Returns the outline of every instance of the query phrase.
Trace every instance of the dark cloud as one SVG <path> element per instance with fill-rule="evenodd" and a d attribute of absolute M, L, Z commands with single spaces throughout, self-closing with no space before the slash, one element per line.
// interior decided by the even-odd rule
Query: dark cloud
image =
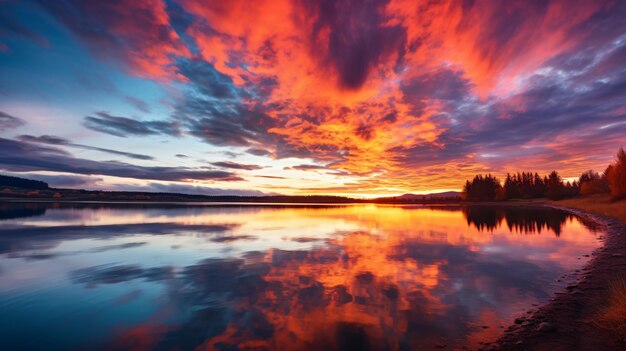
<path fill-rule="evenodd" d="M 274 144 L 273 137 L 267 132 L 276 122 L 265 113 L 261 105 L 246 103 L 241 98 L 250 97 L 255 93 L 245 87 L 235 87 L 231 78 L 220 73 L 209 63 L 196 60 L 180 60 L 179 66 L 181 71 L 189 81 L 189 85 L 183 100 L 179 102 L 174 113 L 174 118 L 178 121 L 183 121 L 185 127 L 189 133 L 213 145 L 226 146 L 251 146 L 256 143 L 268 142 Z"/>
<path fill-rule="evenodd" d="M 147 244 L 147 242 L 132 242 L 128 243 L 113 245 L 109 245 L 94 248 L 88 251 L 92 252 L 97 252 L 121 250 L 139 247 L 143 246 Z"/>
<path fill-rule="evenodd" d="M 4 112 L 0 111 L 0 132 L 19 127 L 25 124 L 25 122 L 21 119 L 17 117 L 15 117 Z"/>
<path fill-rule="evenodd" d="M 231 78 L 215 70 L 211 64 L 198 60 L 181 60 L 178 66 L 180 73 L 189 79 L 193 79 L 193 83 L 197 92 L 205 97 L 219 99 L 234 99 L 240 96 L 237 89 L 234 85 Z"/>
<path fill-rule="evenodd" d="M 346 1 L 325 0 L 311 3 L 308 10 L 312 12 L 316 21 L 313 26 L 314 41 L 319 45 L 328 45 L 319 49 L 327 55 L 321 59 L 324 64 L 334 67 L 338 75 L 340 85 L 349 89 L 356 89 L 362 86 L 368 76 L 385 57 L 394 54 L 399 54 L 401 59 L 406 38 L 404 29 L 400 25 L 394 26 L 385 23 L 387 20 L 382 13 L 387 1 L 369 1 L 365 3 Z"/>
<path fill-rule="evenodd" d="M 245 170 L 258 170 L 264 168 L 264 167 L 256 165 L 244 164 L 239 163 L 230 161 L 219 161 L 221 162 L 216 162 L 210 163 L 214 166 L 220 167 L 223 168 L 227 168 Z"/>
<path fill-rule="evenodd" d="M 85 127 L 97 131 L 120 137 L 158 135 L 163 135 L 178 136 L 180 133 L 177 123 L 166 121 L 143 121 L 132 119 L 127 117 L 115 116 L 105 112 L 99 112 L 94 116 L 86 116 L 83 123 Z"/>
<path fill-rule="evenodd" d="M 289 178 L 278 176 L 262 175 L 255 175 L 254 177 L 264 178 L 271 179 L 287 179 Z"/>
<path fill-rule="evenodd" d="M 0 167 L 10 171 L 18 172 L 31 171 L 50 171 L 91 175 L 105 175 L 118 177 L 142 179 L 172 181 L 195 180 L 231 181 L 242 181 L 242 178 L 231 172 L 212 170 L 203 170 L 178 167 L 144 167 L 116 161 L 98 161 L 76 158 L 59 149 L 7 139 L 0 138 Z"/>
<path fill-rule="evenodd" d="M 247 153 L 257 156 L 269 156 L 273 154 L 269 151 L 265 149 L 257 148 L 251 148 L 246 150 Z"/>
<path fill-rule="evenodd" d="M 189 133 L 211 144 L 221 146 L 247 146 L 269 139 L 267 130 L 273 125 L 274 121 L 264 113 L 236 103 L 230 104 L 199 97 L 187 96 L 186 101 L 177 108 L 176 115 L 186 121 L 186 127 Z"/>
<path fill-rule="evenodd" d="M 148 281 L 156 281 L 170 279 L 174 277 L 174 272 L 172 267 L 157 267 L 144 269 L 137 265 L 120 265 L 118 266 L 97 266 L 76 270 L 70 273 L 70 277 L 74 283 L 85 284 L 90 287 L 94 287 L 101 284 L 112 284 L 124 282 L 135 279 L 144 279 Z"/>
<path fill-rule="evenodd" d="M 144 101 L 140 99 L 130 96 L 125 96 L 124 99 L 130 104 L 134 107 L 141 111 L 145 113 L 150 113 L 150 108 L 148 104 Z"/>
<path fill-rule="evenodd" d="M 144 160 L 153 160 L 154 158 L 150 156 L 146 155 L 127 152 L 120 151 L 111 149 L 91 146 L 73 143 L 66 139 L 60 137 L 48 135 L 35 136 L 29 135 L 21 135 L 17 138 L 23 141 L 33 143 L 39 143 L 62 146 L 66 146 L 101 152 L 121 156 L 123 156 L 135 159 Z"/>
<path fill-rule="evenodd" d="M 286 238 L 282 240 L 285 240 L 292 241 L 300 243 L 306 243 L 322 241 L 324 240 L 323 238 L 313 237 L 296 237 L 294 238 Z"/>
<path fill-rule="evenodd" d="M 47 227 L 36 226 L 0 227 L 0 253 L 7 253 L 17 257 L 21 257 L 35 249 L 42 255 L 48 255 L 52 253 L 42 251 L 55 248 L 65 240 L 76 240 L 88 238 L 110 238 L 145 234 L 156 235 L 186 235 L 190 233 L 204 236 L 210 239 L 224 236 L 235 227 L 231 224 L 191 225 L 185 225 L 173 223 L 143 223 L 136 224 L 92 225 L 94 226 L 74 225 Z M 47 207 L 24 206 L 17 214 L 14 208 L 0 209 L 0 219 L 7 219 L 43 215 Z M 59 253 L 60 256 L 77 252 Z"/>
<path fill-rule="evenodd" d="M 328 168 L 325 166 L 318 165 L 312 164 L 299 164 L 301 165 L 297 165 L 290 167 L 284 167 L 285 170 L 289 170 L 289 169 L 305 171 L 318 170 L 323 170 Z"/>
<path fill-rule="evenodd" d="M 184 154 L 176 154 L 175 157 L 180 158 L 189 158 L 189 156 Z"/>
<path fill-rule="evenodd" d="M 226 236 L 218 236 L 211 239 L 209 239 L 213 242 L 220 243 L 230 243 L 236 241 L 244 240 L 244 241 L 257 239 L 257 236 L 251 235 L 228 235 Z"/>
<path fill-rule="evenodd" d="M 183 39 L 187 39 L 186 41 L 189 46 L 193 46 L 192 44 L 185 35 L 185 33 L 193 21 L 193 16 L 184 10 L 177 2 L 171 1 L 166 1 L 166 9 L 169 16 L 172 27 L 175 29 L 177 33 L 183 37 Z"/>
<path fill-rule="evenodd" d="M 402 90 L 405 95 L 405 101 L 410 102 L 414 108 L 418 108 L 423 107 L 424 101 L 437 100 L 450 101 L 458 104 L 469 97 L 472 86 L 470 81 L 464 77 L 464 73 L 460 71 L 448 68 L 448 69 L 441 68 L 432 72 L 424 73 L 402 83 Z"/>
<path fill-rule="evenodd" d="M 72 143 L 68 140 L 60 137 L 49 135 L 34 136 L 32 135 L 21 135 L 17 137 L 22 141 L 34 143 L 40 143 L 54 145 L 67 145 Z"/>

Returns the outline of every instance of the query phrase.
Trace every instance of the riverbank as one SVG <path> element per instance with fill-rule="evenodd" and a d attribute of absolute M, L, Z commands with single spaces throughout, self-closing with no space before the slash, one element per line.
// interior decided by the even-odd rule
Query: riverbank
<path fill-rule="evenodd" d="M 551 201 L 550 203 L 556 206 L 562 206 L 562 207 L 578 209 L 598 215 L 608 217 L 612 217 L 626 224 L 626 200 L 616 201 L 612 201 L 609 195 L 590 195 L 587 196 L 557 201 Z"/>
<path fill-rule="evenodd" d="M 626 280 L 626 201 L 611 202 L 608 196 L 591 196 L 559 201 L 550 201 L 532 202 L 532 204 L 559 208 L 573 213 L 585 220 L 598 224 L 598 229 L 604 232 L 604 246 L 591 253 L 592 259 L 585 267 L 574 273 L 577 281 L 556 294 L 547 305 L 541 307 L 527 317 L 517 318 L 514 323 L 496 343 L 484 346 L 481 350 L 508 350 L 563 351 L 584 350 L 605 351 L 626 350 L 626 323 L 609 324 L 606 320 L 606 315 L 626 315 L 626 302 L 619 298 L 626 299 L 626 293 L 622 292 L 619 297 L 612 294 L 610 287 Z"/>

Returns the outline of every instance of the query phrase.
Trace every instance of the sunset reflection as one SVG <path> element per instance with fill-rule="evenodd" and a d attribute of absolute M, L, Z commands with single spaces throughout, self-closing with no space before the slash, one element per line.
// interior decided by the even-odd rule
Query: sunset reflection
<path fill-rule="evenodd" d="M 0 215 L 9 231 L 0 229 L 0 262 L 5 269 L 0 287 L 0 307 L 7 297 L 21 298 L 16 290 L 37 287 L 44 293 L 51 283 L 99 299 L 75 298 L 75 303 L 88 311 L 104 308 L 112 313 L 107 324 L 98 328 L 88 320 L 75 327 L 84 330 L 86 339 L 79 346 L 91 345 L 90 338 L 109 349 L 285 350 L 408 349 L 430 349 L 444 345 L 454 348 L 473 347 L 497 337 L 512 320 L 537 304 L 545 302 L 563 282 L 557 282 L 561 275 L 586 261 L 583 255 L 599 244 L 594 229 L 573 216 L 556 210 L 523 208 L 379 206 L 372 205 L 288 207 L 239 206 L 223 207 L 142 207 L 88 206 L 67 208 L 42 205 L 8 213 L 0 208 Z M 108 307 L 98 305 L 109 299 L 116 302 Z M 42 297 L 34 305 L 47 303 Z M 25 313 L 15 306 L 13 313 Z M 11 339 L 18 345 L 19 335 Z"/>

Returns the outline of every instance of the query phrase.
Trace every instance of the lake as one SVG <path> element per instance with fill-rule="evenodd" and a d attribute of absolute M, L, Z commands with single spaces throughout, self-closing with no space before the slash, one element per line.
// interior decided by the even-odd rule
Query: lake
<path fill-rule="evenodd" d="M 50 204 L 0 203 L 0 340 L 5 350 L 424 350 L 475 347 L 498 338 L 514 320 L 547 301 L 573 278 L 569 275 L 589 261 L 588 254 L 601 245 L 602 234 L 592 224 L 556 209 L 488 206 L 444 207 L 361 205 L 301 205 L 297 206 L 211 205 Z"/>

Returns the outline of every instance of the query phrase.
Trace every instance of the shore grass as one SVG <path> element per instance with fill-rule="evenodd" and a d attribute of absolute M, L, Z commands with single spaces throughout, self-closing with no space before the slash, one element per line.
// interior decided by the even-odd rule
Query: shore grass
<path fill-rule="evenodd" d="M 608 291 L 605 302 L 602 305 L 604 306 L 593 320 L 599 327 L 607 329 L 621 338 L 623 343 L 626 339 L 626 279 L 623 277 L 617 277 L 609 284 Z M 609 195 L 589 195 L 587 196 L 551 202 L 560 206 L 579 209 L 596 214 L 614 218 L 626 223 L 626 200 L 612 201 Z"/>
<path fill-rule="evenodd" d="M 609 292 L 606 306 L 600 312 L 594 321 L 600 327 L 605 328 L 620 336 L 622 341 L 626 340 L 626 280 L 623 278 L 616 278 L 609 287 Z"/>
<path fill-rule="evenodd" d="M 590 195 L 574 198 L 550 202 L 559 206 L 574 208 L 586 211 L 592 213 L 609 217 L 612 217 L 626 223 L 626 199 L 616 201 L 612 201 L 609 195 Z"/>

